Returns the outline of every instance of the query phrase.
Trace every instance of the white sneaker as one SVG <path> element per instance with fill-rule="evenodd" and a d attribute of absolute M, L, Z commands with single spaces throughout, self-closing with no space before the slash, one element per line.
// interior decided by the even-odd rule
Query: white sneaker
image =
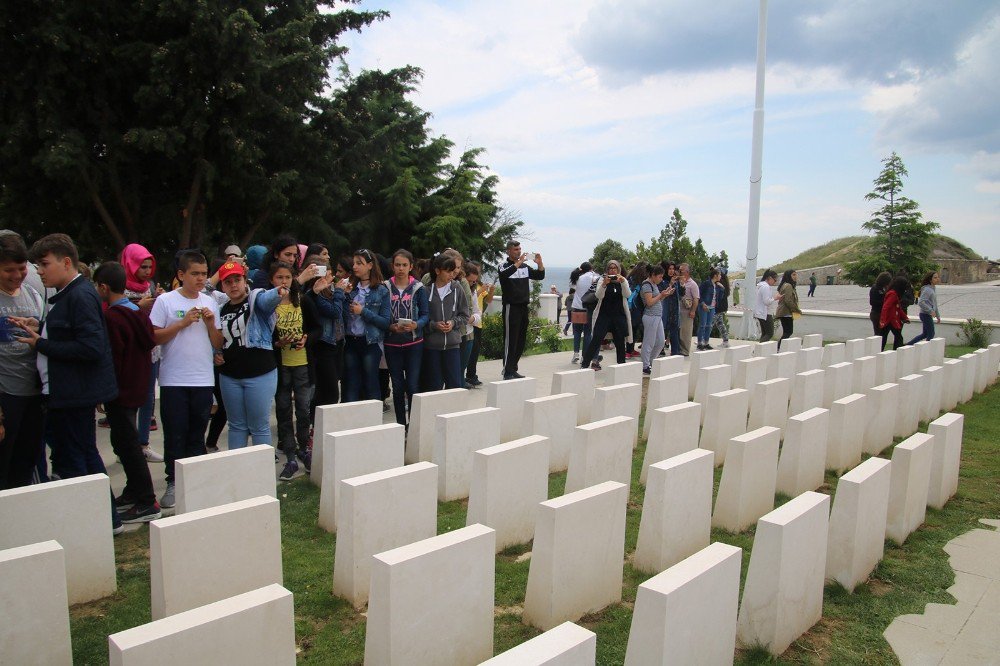
<path fill-rule="evenodd" d="M 580 362 L 580 358 L 578 354 L 574 354 L 571 362 L 574 364 L 578 364 Z"/>
<path fill-rule="evenodd" d="M 730 346 L 728 342 L 723 342 L 721 345 L 722 348 L 729 348 L 729 346 Z"/>
<path fill-rule="evenodd" d="M 145 458 L 147 462 L 161 463 L 164 462 L 164 458 L 162 455 L 151 449 L 149 445 L 143 447 L 143 453 Z"/>

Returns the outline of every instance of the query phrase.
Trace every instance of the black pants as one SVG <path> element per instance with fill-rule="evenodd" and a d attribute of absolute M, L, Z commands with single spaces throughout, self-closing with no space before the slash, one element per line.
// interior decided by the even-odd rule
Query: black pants
<path fill-rule="evenodd" d="M 167 483 L 174 483 L 175 460 L 205 454 L 205 434 L 211 415 L 213 386 L 200 387 L 160 386 L 160 424 L 163 429 L 164 441 L 165 475 Z"/>
<path fill-rule="evenodd" d="M 214 367 L 215 383 L 213 390 L 213 395 L 215 399 L 216 411 L 211 417 L 206 440 L 206 447 L 217 448 L 219 439 L 223 430 L 227 424 L 228 418 L 221 392 L 219 381 L 219 366 Z"/>
<path fill-rule="evenodd" d="M 874 335 L 882 336 L 884 332 L 882 327 L 880 325 L 880 313 L 872 313 L 869 317 L 872 323 Z M 885 337 L 883 337 L 883 348 L 885 344 Z"/>
<path fill-rule="evenodd" d="M 474 331 L 473 344 L 471 353 L 466 371 L 466 379 L 471 380 L 478 379 L 477 370 L 477 363 L 480 352 L 481 345 L 482 327 L 474 327 Z"/>
<path fill-rule="evenodd" d="M 343 344 L 331 345 L 321 341 L 314 346 L 313 353 L 315 368 L 315 389 L 312 404 L 312 415 L 314 423 L 315 407 L 336 404 L 340 402 L 340 372 L 342 365 L 342 352 Z"/>
<path fill-rule="evenodd" d="M 792 316 L 784 316 L 779 318 L 782 326 L 782 335 L 778 343 L 778 349 L 780 352 L 781 341 L 792 336 L 793 332 L 793 322 L 794 320 Z M 773 319 L 772 324 L 773 326 Z"/>
<path fill-rule="evenodd" d="M 617 363 L 624 363 L 626 350 L 625 341 L 628 331 L 628 322 L 624 314 L 611 315 L 600 313 L 594 323 L 591 339 L 584 352 L 581 366 L 586 368 L 598 354 L 600 346 L 606 334 L 610 331 L 613 339 L 616 352 Z"/>
<path fill-rule="evenodd" d="M 126 476 L 126 484 L 122 492 L 123 496 L 144 507 L 153 505 L 156 500 L 150 473 L 138 436 L 136 425 L 137 408 L 127 408 L 113 404 L 106 404 L 106 411 L 110 432 L 111 445 L 121 463 Z"/>
<path fill-rule="evenodd" d="M 774 334 L 774 323 L 772 315 L 768 315 L 766 319 L 761 319 L 757 318 L 757 322 L 759 323 L 761 331 L 759 342 L 764 343 L 770 341 Z"/>
<path fill-rule="evenodd" d="M 893 351 L 904 345 L 904 341 L 901 332 L 901 328 L 898 329 L 887 326 L 880 331 L 882 339 L 882 351 L 884 351 L 886 346 L 889 333 L 891 332 L 893 336 Z"/>
<path fill-rule="evenodd" d="M 506 376 L 517 372 L 519 360 L 524 351 L 529 317 L 528 304 L 509 304 L 505 303 L 502 307 L 502 315 L 504 328 L 503 373 Z"/>
<path fill-rule="evenodd" d="M 44 456 L 42 395 L 16 396 L 0 392 L 0 406 L 3 412 L 5 432 L 4 440 L 0 440 L 0 490 L 27 486 L 31 484 L 36 462 L 40 454 Z"/>

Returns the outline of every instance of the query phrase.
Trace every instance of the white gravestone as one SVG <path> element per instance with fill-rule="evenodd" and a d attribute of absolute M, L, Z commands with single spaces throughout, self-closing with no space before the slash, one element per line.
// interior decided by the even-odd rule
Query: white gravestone
<path fill-rule="evenodd" d="M 278 500 L 270 497 L 259 497 L 150 522 L 150 552 L 151 616 L 156 620 L 275 583 L 282 584 L 281 529 Z"/>
<path fill-rule="evenodd" d="M 882 344 L 881 336 L 877 335 L 865 337 L 866 343 L 866 355 L 873 356 L 881 352 Z"/>
<path fill-rule="evenodd" d="M 878 384 L 893 383 L 897 380 L 897 352 L 890 350 L 879 353 L 875 355 L 876 361 L 876 381 Z"/>
<path fill-rule="evenodd" d="M 868 405 L 870 398 L 863 394 L 852 394 L 831 403 L 830 411 L 829 436 L 827 441 L 826 468 L 840 473 L 857 465 L 861 460 L 868 416 Z"/>
<path fill-rule="evenodd" d="M 652 363 L 651 378 L 655 378 L 680 373 L 685 373 L 684 357 L 678 354 L 676 355 L 670 355 L 654 359 Z"/>
<path fill-rule="evenodd" d="M 67 594 L 65 551 L 56 541 L 50 540 L 0 551 L 0 606 L 3 610 L 4 619 L 0 624 L 0 662 L 8 664 L 36 664 L 69 665 L 73 664 Z"/>
<path fill-rule="evenodd" d="M 821 347 L 813 347 L 800 350 L 798 354 L 798 361 L 797 372 L 803 372 L 814 370 L 819 370 L 823 368 L 823 351 Z"/>
<path fill-rule="evenodd" d="M 896 350 L 897 358 L 896 362 L 897 380 L 902 377 L 911 374 L 917 370 L 917 352 L 912 346 L 903 346 Z"/>
<path fill-rule="evenodd" d="M 647 386 L 646 415 L 643 424 L 643 437 L 649 438 L 652 420 L 651 415 L 654 410 L 687 402 L 687 385 L 688 381 L 686 373 L 676 373 L 650 379 Z"/>
<path fill-rule="evenodd" d="M 742 551 L 738 547 L 716 542 L 639 585 L 626 652 L 625 664 L 636 666 L 651 664 L 691 664 L 724 666 L 732 663 L 735 647 L 739 584 Z"/>
<path fill-rule="evenodd" d="M 906 437 L 917 431 L 926 387 L 926 378 L 918 374 L 912 374 L 900 378 L 899 383 L 900 389 L 898 407 L 895 417 L 894 437 Z"/>
<path fill-rule="evenodd" d="M 549 440 L 545 437 L 534 435 L 476 451 L 473 458 L 473 471 L 466 525 L 480 523 L 495 530 L 497 553 L 510 546 L 529 542 L 533 536 L 538 505 L 548 498 L 548 474 Z"/>
<path fill-rule="evenodd" d="M 933 365 L 933 349 L 928 340 L 922 340 L 914 345 L 918 361 L 915 372 L 920 372 L 925 368 Z"/>
<path fill-rule="evenodd" d="M 946 344 L 945 338 L 937 337 L 930 341 L 932 349 L 932 356 L 933 364 L 938 365 L 943 364 L 945 358 Z"/>
<path fill-rule="evenodd" d="M 633 418 L 619 416 L 612 418 L 577 426 L 574 445 L 567 474 L 565 492 L 569 493 L 606 481 L 614 481 L 629 485 L 631 477 L 632 445 L 632 434 L 636 426 Z"/>
<path fill-rule="evenodd" d="M 799 352 L 802 348 L 802 340 L 798 337 L 790 337 L 780 342 L 779 345 L 783 352 Z"/>
<path fill-rule="evenodd" d="M 437 432 L 434 447 L 433 462 L 439 466 L 438 487 L 438 501 L 449 501 L 468 497 L 471 485 L 474 451 L 500 444 L 500 433 L 501 415 L 499 409 L 488 407 L 466 411 L 439 415 L 437 419 Z"/>
<path fill-rule="evenodd" d="M 641 385 L 643 376 L 641 362 L 635 361 L 628 361 L 624 363 L 608 365 L 606 368 L 608 370 L 606 384 L 608 386 L 632 383 Z"/>
<path fill-rule="evenodd" d="M 526 400 L 537 397 L 537 379 L 529 377 L 524 378 L 507 380 L 488 383 L 486 406 L 499 409 L 501 418 L 500 431 L 501 443 L 522 437 L 524 414 L 524 404 Z"/>
<path fill-rule="evenodd" d="M 604 387 L 595 389 L 593 412 L 593 420 L 597 421 L 622 416 L 631 418 L 636 429 L 632 434 L 631 444 L 634 449 L 638 441 L 638 420 L 642 406 L 642 383 L 632 383 Z"/>
<path fill-rule="evenodd" d="M 883 556 L 890 481 L 890 461 L 880 458 L 872 457 L 839 478 L 830 518 L 829 533 L 826 567 L 826 579 L 837 581 L 851 593 L 858 584 L 865 581 Z"/>
<path fill-rule="evenodd" d="M 853 393 L 853 365 L 850 363 L 839 363 L 827 367 L 825 370 L 824 381 L 824 391 L 823 406 L 829 409 L 833 402 Z"/>
<path fill-rule="evenodd" d="M 817 407 L 823 407 L 825 386 L 825 371 L 816 369 L 798 373 L 793 377 L 789 409 L 789 414 L 798 414 Z"/>
<path fill-rule="evenodd" d="M 768 357 L 768 379 L 773 379 L 782 378 L 791 379 L 795 374 L 798 362 L 798 356 L 796 352 L 780 352 Z"/>
<path fill-rule="evenodd" d="M 976 382 L 976 393 L 982 393 L 990 384 L 990 352 L 986 349 L 978 349 L 974 354 L 979 357 L 977 369 Z"/>
<path fill-rule="evenodd" d="M 405 461 L 409 463 L 421 461 L 432 462 L 434 454 L 437 422 L 438 415 L 464 411 L 469 409 L 470 398 L 469 390 L 461 388 L 413 394 L 412 398 L 411 413 L 407 441 Z M 377 422 L 381 424 L 381 413 Z"/>
<path fill-rule="evenodd" d="M 853 392 L 858 393 L 863 393 L 872 387 L 877 385 L 876 379 L 877 365 L 875 357 L 871 356 L 865 356 L 854 359 L 852 363 L 854 372 Z"/>
<path fill-rule="evenodd" d="M 920 421 L 929 422 L 936 418 L 940 412 L 940 406 L 942 399 L 944 371 L 942 366 L 937 366 L 933 365 L 924 368 L 921 373 L 925 378 L 925 384 L 924 399 L 920 415 Z"/>
<path fill-rule="evenodd" d="M 700 379 L 699 372 L 701 368 L 722 364 L 722 354 L 721 350 L 708 350 L 706 351 L 697 351 L 690 354 L 688 371 L 689 375 L 689 382 L 688 397 L 694 399 L 697 383 Z"/>
<path fill-rule="evenodd" d="M 775 491 L 780 431 L 772 427 L 764 427 L 733 438 L 729 443 L 726 462 L 724 466 L 712 518 L 712 525 L 733 532 L 741 532 L 773 508 Z"/>
<path fill-rule="evenodd" d="M 704 415 L 699 447 L 714 452 L 714 462 L 715 466 L 724 464 L 729 440 L 746 432 L 749 403 L 749 392 L 742 389 L 734 389 L 708 395 L 704 404 Z"/>
<path fill-rule="evenodd" d="M 324 434 L 322 443 L 325 453 L 323 473 L 327 478 L 321 486 L 318 525 L 327 531 L 335 532 L 337 528 L 337 510 L 341 488 L 339 482 L 345 479 L 399 467 L 404 464 L 405 430 L 404 425 L 394 423 Z"/>
<path fill-rule="evenodd" d="M 965 354 L 960 357 L 964 363 L 965 374 L 960 383 L 960 403 L 968 403 L 973 397 L 975 390 L 975 383 L 978 372 L 978 357 L 974 354 Z"/>
<path fill-rule="evenodd" d="M 944 372 L 943 387 L 941 411 L 947 412 L 953 410 L 959 404 L 961 392 L 961 383 L 965 373 L 963 365 L 964 362 L 960 359 L 945 359 L 943 366 Z"/>
<path fill-rule="evenodd" d="M 596 379 L 595 378 L 596 373 L 589 369 L 584 369 L 553 373 L 552 378 L 552 394 L 558 394 L 571 393 L 576 395 L 577 407 L 577 425 L 581 425 L 590 421 Z"/>
<path fill-rule="evenodd" d="M 864 393 L 868 398 L 868 413 L 866 419 L 864 446 L 864 452 L 873 455 L 877 455 L 886 448 L 892 445 L 895 420 L 895 415 L 899 407 L 899 385 L 894 383 L 887 383 L 870 389 Z"/>
<path fill-rule="evenodd" d="M 828 534 L 829 496 L 808 491 L 761 518 L 758 522 L 739 614 L 737 634 L 742 645 L 762 644 L 772 655 L 779 655 L 821 618 Z"/>
<path fill-rule="evenodd" d="M 823 348 L 823 334 L 808 334 L 803 336 L 802 335 L 803 345 L 803 349 L 814 348 Z"/>
<path fill-rule="evenodd" d="M 748 431 L 767 426 L 781 429 L 784 428 L 787 416 L 791 384 L 790 380 L 781 378 L 764 381 L 758 384 L 750 391 Z"/>
<path fill-rule="evenodd" d="M 837 363 L 848 362 L 853 359 L 848 359 L 846 355 L 846 345 L 843 343 L 833 343 L 823 347 L 824 354 L 823 361 L 823 366 L 829 366 Z"/>
<path fill-rule="evenodd" d="M 767 357 L 777 353 L 777 341 L 769 341 L 765 343 L 757 343 L 754 347 L 754 357 Z"/>
<path fill-rule="evenodd" d="M 887 518 L 886 534 L 888 538 L 901 546 L 907 537 L 923 523 L 925 518 L 932 464 L 934 443 L 934 435 L 917 433 L 904 440 L 893 449 L 891 470 L 890 493 Z"/>
<path fill-rule="evenodd" d="M 705 404 L 707 396 L 712 394 L 730 390 L 732 387 L 732 371 L 731 366 L 723 365 L 716 365 L 701 368 L 699 371 L 701 375 L 698 381 L 694 401 Z"/>
<path fill-rule="evenodd" d="M 195 666 L 222 664 L 239 664 L 243 666 L 293 666 L 296 662 L 293 594 L 279 584 L 273 584 L 224 599 L 108 636 L 110 666 L 144 666 L 167 663 Z"/>
<path fill-rule="evenodd" d="M 692 401 L 657 409 L 647 414 L 646 421 L 652 421 L 651 431 L 647 442 L 640 479 L 641 483 L 646 484 L 649 466 L 653 464 L 698 448 L 701 405 Z"/>
<path fill-rule="evenodd" d="M 479 666 L 593 666 L 596 662 L 596 634 L 571 622 L 565 622 L 485 662 Z"/>
<path fill-rule="evenodd" d="M 434 536 L 437 529 L 437 466 L 426 461 L 346 479 L 340 482 L 341 489 L 337 523 L 339 527 L 335 547 L 333 578 L 333 593 L 347 599 L 357 608 L 362 608 L 368 601 L 371 574 L 372 558 L 375 554 Z"/>
<path fill-rule="evenodd" d="M 310 480 L 315 484 L 321 486 L 322 482 L 323 458 L 322 443 L 324 433 L 346 430 L 378 425 L 382 424 L 382 416 L 383 404 L 380 400 L 363 401 L 320 406 L 316 407 L 313 432 L 314 436 L 314 443 L 312 455 Z M 413 414 L 416 419 L 416 409 Z"/>
<path fill-rule="evenodd" d="M 934 437 L 930 479 L 927 505 L 940 510 L 956 492 L 958 487 L 964 423 L 964 415 L 955 413 L 946 413 L 928 425 L 928 434 Z"/>
<path fill-rule="evenodd" d="M 728 365 L 735 368 L 738 362 L 742 360 L 747 360 L 753 358 L 753 347 L 747 343 L 742 345 L 736 345 L 722 349 L 723 356 L 722 364 Z"/>
<path fill-rule="evenodd" d="M 574 430 L 577 424 L 577 395 L 566 393 L 530 399 L 525 402 L 524 410 L 523 436 L 537 435 L 549 438 L 550 446 L 548 468 L 550 472 L 558 472 L 567 470 L 574 436 Z"/>
<path fill-rule="evenodd" d="M 866 340 L 862 338 L 853 339 L 847 340 L 845 344 L 845 361 L 852 361 L 858 358 L 868 355 L 867 344 Z"/>
<path fill-rule="evenodd" d="M 56 540 L 65 550 L 67 595 L 70 604 L 82 603 L 110 595 L 116 591 L 115 554 L 111 521 L 111 501 L 108 477 L 103 473 L 0 491 L 0 549 L 12 548 L 50 540 Z"/>
<path fill-rule="evenodd" d="M 243 448 L 176 460 L 176 514 L 179 514 L 261 496 L 276 497 L 276 483 L 274 471 L 274 448 L 268 445 L 254 445 Z"/>
<path fill-rule="evenodd" d="M 768 359 L 757 357 L 738 361 L 735 367 L 733 381 L 733 388 L 740 388 L 751 390 L 759 383 L 767 380 Z"/>
<path fill-rule="evenodd" d="M 712 452 L 698 449 L 658 462 L 650 466 L 633 565 L 638 570 L 650 573 L 660 572 L 707 546 L 710 540 L 714 464 Z"/>
<path fill-rule="evenodd" d="M 373 557 L 370 598 L 365 639 L 365 663 L 372 665 L 476 664 L 489 659 L 493 654 L 495 569 L 495 532 L 483 525 L 473 525 L 381 553 Z"/>
<path fill-rule="evenodd" d="M 824 482 L 827 441 L 829 429 L 829 411 L 821 408 L 814 408 L 788 418 L 777 470 L 776 490 L 792 497 L 796 496 L 804 492 L 818 489 Z"/>
<path fill-rule="evenodd" d="M 565 621 L 573 621 L 621 600 L 623 575 L 626 507 L 629 487 L 615 482 L 605 482 L 541 503 L 536 527 L 522 621 L 546 631 Z"/>

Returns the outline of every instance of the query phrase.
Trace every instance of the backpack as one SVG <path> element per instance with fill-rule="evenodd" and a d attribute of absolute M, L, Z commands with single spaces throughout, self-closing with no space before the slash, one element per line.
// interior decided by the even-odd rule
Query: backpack
<path fill-rule="evenodd" d="M 633 290 L 630 295 L 628 301 L 628 305 L 631 312 L 637 315 L 641 315 L 645 308 L 644 299 L 640 298 L 641 284 L 639 287 Z"/>

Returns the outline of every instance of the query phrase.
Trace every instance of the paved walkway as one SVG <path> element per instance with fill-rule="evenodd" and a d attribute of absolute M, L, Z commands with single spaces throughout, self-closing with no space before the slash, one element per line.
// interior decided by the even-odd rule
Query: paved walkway
<path fill-rule="evenodd" d="M 931 603 L 926 606 L 923 614 L 904 615 L 896 618 L 883 633 L 903 666 L 989 664 L 1000 665 L 1000 533 L 994 529 L 976 528 L 950 541 L 943 549 L 949 554 L 949 563 L 955 571 L 955 584 L 947 591 L 958 600 L 954 605 Z M 982 519 L 980 523 L 999 528 L 1000 520 Z"/>
<path fill-rule="evenodd" d="M 970 317 L 991 321 L 1000 321 L 1000 287 L 993 283 L 978 283 L 973 285 L 939 285 L 937 289 L 939 309 L 943 318 L 963 320 Z M 808 285 L 798 287 L 800 306 L 805 310 L 821 310 L 837 312 L 869 312 L 868 289 L 853 285 L 818 285 L 814 298 L 807 297 Z M 916 321 L 915 308 L 911 308 L 910 312 Z"/>

